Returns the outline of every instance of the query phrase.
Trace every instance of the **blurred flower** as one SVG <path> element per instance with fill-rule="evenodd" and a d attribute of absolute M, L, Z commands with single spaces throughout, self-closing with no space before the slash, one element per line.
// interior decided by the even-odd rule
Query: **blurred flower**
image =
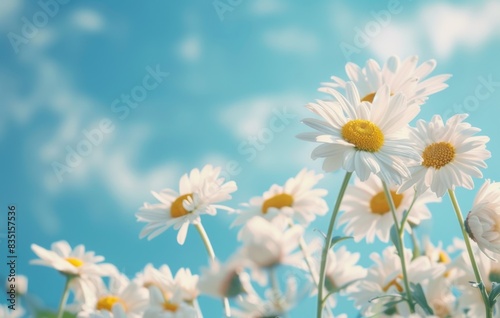
<path fill-rule="evenodd" d="M 174 294 L 172 297 L 167 300 L 162 292 L 155 286 L 150 287 L 150 304 L 143 317 L 148 318 L 192 318 L 194 317 L 199 318 L 196 309 L 182 300 L 182 295 L 179 293 Z"/>
<path fill-rule="evenodd" d="M 394 223 L 390 208 L 385 195 L 383 185 L 380 179 L 376 176 L 372 175 L 367 181 L 363 182 L 356 178 L 355 183 L 347 188 L 345 196 L 342 202 L 341 209 L 345 211 L 339 219 L 339 225 L 347 224 L 344 231 L 348 235 L 353 235 L 356 243 L 365 238 L 368 243 L 372 243 L 376 235 L 382 242 L 388 242 L 389 238 L 390 230 Z M 436 197 L 434 193 L 428 191 L 418 196 L 408 217 L 408 221 L 405 225 L 405 229 L 411 232 L 410 223 L 417 225 L 423 220 L 431 218 L 431 214 L 426 204 L 434 202 L 439 202 L 442 200 Z M 401 193 L 397 193 L 397 187 L 390 187 L 390 191 L 396 210 L 396 216 L 400 222 L 404 213 L 409 209 L 415 196 L 415 192 L 412 188 Z"/>
<path fill-rule="evenodd" d="M 452 281 L 456 276 L 456 271 L 455 266 L 452 261 L 448 253 L 444 250 L 442 246 L 442 242 L 439 242 L 437 246 L 433 245 L 431 241 L 427 238 L 424 238 L 424 255 L 428 257 L 431 262 L 444 265 L 446 269 L 442 276 L 448 280 L 448 281 Z"/>
<path fill-rule="evenodd" d="M 286 313 L 296 305 L 299 299 L 298 298 L 297 282 L 294 277 L 289 277 L 287 280 L 286 292 L 282 295 L 276 293 L 276 290 L 269 289 L 265 291 L 264 299 L 260 298 L 256 291 L 250 285 L 247 294 L 239 297 L 236 301 L 238 308 L 231 308 L 232 316 L 236 318 L 249 318 L 272 317 L 286 317 Z"/>
<path fill-rule="evenodd" d="M 355 264 L 359 261 L 360 255 L 359 253 L 350 253 L 345 246 L 341 246 L 337 251 L 329 250 L 328 255 L 325 275 L 325 286 L 329 292 L 338 291 L 345 288 L 352 283 L 363 278 L 367 275 L 367 270 L 361 266 Z"/>
<path fill-rule="evenodd" d="M 172 226 L 179 231 L 177 238 L 179 244 L 184 244 L 188 229 L 189 224 L 195 224 L 199 222 L 201 214 L 215 215 L 218 209 L 233 210 L 227 207 L 214 204 L 231 199 L 231 193 L 238 189 L 234 181 L 224 183 L 224 178 L 219 177 L 221 169 L 206 165 L 201 171 L 197 169 L 192 170 L 189 175 L 183 175 L 179 183 L 179 193 L 170 189 L 163 190 L 159 193 L 152 191 L 152 195 L 161 202 L 158 204 L 145 204 L 136 215 L 138 221 L 148 223 L 140 233 L 140 238 L 147 236 L 149 240 L 157 236 Z"/>
<path fill-rule="evenodd" d="M 409 161 L 420 161 L 421 158 L 407 138 L 408 124 L 419 112 L 419 106 L 408 106 L 406 99 L 401 93 L 391 97 L 388 86 L 382 86 L 377 92 L 377 96 L 372 105 L 367 102 L 359 103 L 359 95 L 355 86 L 350 81 L 346 86 L 347 93 L 346 97 L 333 90 L 329 91 L 336 99 L 338 103 L 317 100 L 317 104 L 311 103 L 307 106 L 311 111 L 321 116 L 325 121 L 310 118 L 302 121 L 319 132 L 302 133 L 298 137 L 308 141 L 322 143 L 312 151 L 312 159 L 325 158 L 323 165 L 325 171 L 334 171 L 342 167 L 347 171 L 356 173 L 363 182 L 373 173 L 377 175 L 383 180 L 390 184 L 400 184 L 406 178 L 410 176 L 407 166 Z"/>
<path fill-rule="evenodd" d="M 266 271 L 276 266 L 283 264 L 301 267 L 302 261 L 302 256 L 298 254 L 290 254 L 297 248 L 299 240 L 303 232 L 303 228 L 297 225 L 285 230 L 283 230 L 274 224 L 269 222 L 262 217 L 256 216 L 247 222 L 247 224 L 243 227 L 241 236 L 243 243 L 240 253 L 241 257 L 248 261 L 253 270 L 252 273 L 253 279 L 263 285 L 267 282 L 267 278 Z"/>
<path fill-rule="evenodd" d="M 457 300 L 452 291 L 450 283 L 444 276 L 438 278 L 430 280 L 425 291 L 425 295 L 429 305 L 433 310 L 435 316 L 440 318 L 444 318 L 451 317 L 455 318 L 465 317 L 465 314 L 457 309 Z"/>
<path fill-rule="evenodd" d="M 76 315 L 80 318 L 95 317 L 115 317 L 137 318 L 141 317 L 148 303 L 148 292 L 141 286 L 129 281 L 127 277 L 123 275 L 115 275 L 110 278 L 109 284 L 109 288 L 101 284 L 92 299 L 87 300 L 82 306 L 82 310 Z"/>
<path fill-rule="evenodd" d="M 22 308 L 18 306 L 14 307 L 17 309 L 13 310 L 9 309 L 8 305 L 1 304 L 0 307 L 0 317 L 3 318 L 20 318 L 25 314 L 25 310 Z"/>
<path fill-rule="evenodd" d="M 51 244 L 51 250 L 47 250 L 35 244 L 30 245 L 33 251 L 40 259 L 31 260 L 30 264 L 52 267 L 64 275 L 71 277 L 70 286 L 78 297 L 84 299 L 89 297 L 96 292 L 96 282 L 100 281 L 99 277 L 116 275 L 117 271 L 114 265 L 107 263 L 100 263 L 106 259 L 102 256 L 96 256 L 94 252 L 86 252 L 84 245 L 79 245 L 72 249 L 67 241 L 59 241 Z"/>
<path fill-rule="evenodd" d="M 226 263 L 222 265 L 216 260 L 211 263 L 209 269 L 202 269 L 202 274 L 198 283 L 198 287 L 201 293 L 215 297 L 222 298 L 231 298 L 245 292 L 245 282 L 242 282 L 240 275 L 243 270 L 243 263 L 241 259 L 237 258 L 233 258 Z"/>
<path fill-rule="evenodd" d="M 460 186 L 471 190 L 474 186 L 472 177 L 482 178 L 482 172 L 478 169 L 487 167 L 484 161 L 492 156 L 485 146 L 490 137 L 482 136 L 473 136 L 481 130 L 462 121 L 469 115 L 459 114 L 452 117 L 444 124 L 442 119 L 439 115 L 435 115 L 430 122 L 426 123 L 422 120 L 417 121 L 416 128 L 411 129 L 411 135 L 417 151 L 421 154 L 422 158 L 419 165 L 410 167 L 411 178 L 404 183 L 400 191 L 404 191 L 415 185 L 419 194 L 429 188 L 440 197 L 449 189 L 454 190 L 455 186 Z"/>
<path fill-rule="evenodd" d="M 500 182 L 491 182 L 490 180 L 486 180 L 477 194 L 472 208 L 465 221 L 465 225 L 470 238 L 476 242 L 483 253 L 490 257 L 486 252 L 486 249 L 496 253 L 500 253 Z"/>
<path fill-rule="evenodd" d="M 7 277 L 5 286 L 6 290 L 6 291 L 10 292 L 13 288 L 15 294 L 19 296 L 24 295 L 27 293 L 28 287 L 28 279 L 26 276 L 22 275 L 17 275 L 14 277 Z"/>
<path fill-rule="evenodd" d="M 368 269 L 368 273 L 365 279 L 358 281 L 350 292 L 350 296 L 355 302 L 356 308 L 360 309 L 364 317 L 377 314 L 382 305 L 396 299 L 392 297 L 385 297 L 372 301 L 375 298 L 386 295 L 393 295 L 404 291 L 404 286 L 400 260 L 395 248 L 391 246 L 383 250 L 382 255 L 373 252 L 370 257 L 375 264 Z M 428 258 L 423 256 L 412 260 L 412 254 L 409 249 L 405 249 L 404 255 L 407 265 L 408 278 L 410 282 L 419 283 L 425 287 L 429 280 L 439 277 L 444 271 L 444 266 L 439 264 L 432 264 Z M 409 309 L 405 303 L 399 303 L 396 307 L 398 314 L 405 316 L 409 315 Z"/>
<path fill-rule="evenodd" d="M 327 205 L 323 197 L 327 194 L 327 190 L 321 189 L 312 189 L 323 176 L 322 174 L 315 174 L 313 170 L 302 169 L 296 177 L 288 179 L 284 186 L 274 185 L 260 197 L 255 197 L 251 199 L 249 204 L 244 204 L 247 208 L 240 212 L 232 226 L 243 224 L 255 216 L 261 216 L 269 220 L 280 218 L 296 223 L 306 225 L 313 221 L 317 215 L 324 215 L 328 209 Z M 290 222 L 285 223 L 287 226 Z"/>
<path fill-rule="evenodd" d="M 365 67 L 361 68 L 357 65 L 351 62 L 347 63 L 345 67 L 346 73 L 350 81 L 354 82 L 359 92 L 360 101 L 364 101 L 373 102 L 376 97 L 376 93 L 381 86 L 388 85 L 392 95 L 399 93 L 403 93 L 407 98 L 410 104 L 414 103 L 420 105 L 426 101 L 429 95 L 436 93 L 449 86 L 443 82 L 449 79 L 452 75 L 445 74 L 432 77 L 424 80 L 435 68 L 437 64 L 435 60 L 427 60 L 417 67 L 418 60 L 418 56 L 411 56 L 401 62 L 398 56 L 390 56 L 381 69 L 377 62 L 371 59 L 367 60 Z M 333 83 L 324 83 L 325 87 L 320 88 L 320 91 L 328 92 L 331 87 L 336 88 L 346 88 L 347 85 L 345 81 L 338 77 L 332 76 Z"/>

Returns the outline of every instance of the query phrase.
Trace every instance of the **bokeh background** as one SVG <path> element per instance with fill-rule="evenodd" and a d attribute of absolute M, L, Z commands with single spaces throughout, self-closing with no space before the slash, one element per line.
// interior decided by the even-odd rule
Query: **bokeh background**
<path fill-rule="evenodd" d="M 470 112 L 469 122 L 491 137 L 488 147 L 492 154 L 485 177 L 500 180 L 500 139 L 498 127 L 500 88 L 500 1 L 318 1 L 303 3 L 280 0 L 230 1 L 67 1 L 49 9 L 53 14 L 44 21 L 42 6 L 35 1 L 1 0 L 0 5 L 0 135 L 1 172 L 0 187 L 1 233 L 5 239 L 7 205 L 17 205 L 17 231 L 18 274 L 29 276 L 29 291 L 48 307 L 56 309 L 63 286 L 63 277 L 47 268 L 30 266 L 28 261 L 35 258 L 29 247 L 33 242 L 48 248 L 52 242 L 63 239 L 74 245 L 83 243 L 131 277 L 150 262 L 157 266 L 166 263 L 175 271 L 181 267 L 189 267 L 197 274 L 207 263 L 206 253 L 196 232 L 191 228 L 184 246 L 176 244 L 176 231 L 170 230 L 151 241 L 137 238 L 143 225 L 136 222 L 134 214 L 144 202 L 155 202 L 149 191 L 177 187 L 179 177 L 193 168 L 209 163 L 222 166 L 240 188 L 229 205 L 234 207 L 263 192 L 273 183 L 281 184 L 305 166 L 321 171 L 321 163 L 309 159 L 314 145 L 296 139 L 294 135 L 308 130 L 299 120 L 309 116 L 303 105 L 322 96 L 316 89 L 333 74 L 345 78 L 344 66 L 347 60 L 362 64 L 370 57 L 382 62 L 393 53 L 405 57 L 416 54 L 423 60 L 434 58 L 439 62 L 435 74 L 450 73 L 449 88 L 431 97 L 419 117 L 427 120 L 437 113 L 447 118 L 458 112 Z M 432 205 L 433 219 L 422 226 L 418 233 L 446 245 L 460 233 L 446 196 L 441 204 Z M 219 258 L 226 260 L 237 247 L 236 229 L 228 229 L 234 216 L 221 212 L 215 217 L 205 217 L 203 221 Z M 55 166 L 66 163 L 66 156 L 87 138 L 84 131 L 96 130 L 104 119 L 115 129 L 103 134 L 102 140 L 68 170 L 56 172 Z M 338 172 L 326 176 L 319 185 L 329 190 L 328 201 L 332 205 L 343 175 Z M 369 254 L 384 247 L 381 243 L 370 245 L 347 242 L 349 249 L 362 253 L 361 265 L 370 266 Z M 219 317 L 220 301 L 201 296 L 200 304 L 207 317 Z M 157 67 L 164 74 L 154 89 L 141 89 L 144 77 Z M 290 317 L 308 317 L 315 308 L 315 298 L 309 298 L 291 313 Z M 475 191 L 457 190 L 464 212 L 470 208 Z M 341 300 L 334 312 L 356 317 L 356 312 L 348 300 Z M 315 229 L 326 231 L 327 218 L 320 218 L 309 228 L 308 238 L 319 236 Z M 270 119 L 282 115 L 282 129 L 269 133 Z M 0 245 L 3 265 L 7 248 L 4 240 Z M 250 146 L 252 138 L 265 138 L 256 146 Z M 140 101 L 124 102 L 133 92 Z M 28 25 L 36 18 L 39 26 L 33 31 Z M 489 96 L 477 96 L 477 87 Z M 7 267 L 0 265 L 0 274 L 5 275 Z M 485 90 L 484 82 L 494 83 Z"/>

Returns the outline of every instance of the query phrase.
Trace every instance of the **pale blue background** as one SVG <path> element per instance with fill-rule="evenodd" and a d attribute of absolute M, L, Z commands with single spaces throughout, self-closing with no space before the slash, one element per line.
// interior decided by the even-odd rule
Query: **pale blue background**
<path fill-rule="evenodd" d="M 190 228 L 185 246 L 179 246 L 175 239 L 177 232 L 170 230 L 151 241 L 137 239 L 143 224 L 136 223 L 134 214 L 144 201 L 155 202 L 149 192 L 167 187 L 177 188 L 178 177 L 191 169 L 209 163 L 224 165 L 231 160 L 239 162 L 241 173 L 234 177 L 240 189 L 229 204 L 234 206 L 262 193 L 273 183 L 282 183 L 305 166 L 320 171 L 320 163 L 308 159 L 313 145 L 297 140 L 294 135 L 308 130 L 299 120 L 309 115 L 303 106 L 321 95 L 315 89 L 332 75 L 343 77 L 346 59 L 340 47 L 341 41 L 352 44 L 357 31 L 376 21 L 372 13 L 392 7 L 387 1 L 357 1 L 346 3 L 323 1 L 301 4 L 278 0 L 243 1 L 220 18 L 211 1 L 69 1 L 16 55 L 7 37 L 8 32 L 20 33 L 24 17 L 31 19 L 41 8 L 33 1 L 1 0 L 0 9 L 0 148 L 1 155 L 0 209 L 6 213 L 8 204 L 16 204 L 18 212 L 18 272 L 29 276 L 29 292 L 39 296 L 47 307 L 56 308 L 63 285 L 63 277 L 47 268 L 30 266 L 27 262 L 34 257 L 29 245 L 35 243 L 48 248 L 52 242 L 63 239 L 74 245 L 82 243 L 132 277 L 150 261 L 157 266 L 166 263 L 174 270 L 186 265 L 196 272 L 208 262 L 197 232 Z M 391 54 L 409 55 L 418 54 L 423 59 L 435 58 L 438 62 L 436 73 L 453 73 L 448 89 L 433 96 L 423 108 L 420 118 L 429 120 L 433 114 L 451 115 L 454 105 L 473 95 L 481 77 L 500 81 L 498 54 L 500 47 L 500 9 L 497 1 L 452 2 L 420 1 L 401 1 L 395 3 L 398 13 L 390 14 L 390 21 L 368 40 L 368 46 L 348 57 L 359 65 L 370 57 L 381 61 Z M 470 113 L 468 121 L 493 139 L 488 146 L 493 156 L 485 173 L 488 178 L 500 180 L 498 125 L 500 92 L 497 88 Z M 74 148 L 84 137 L 82 130 L 94 129 L 103 118 L 111 119 L 115 127 L 81 164 L 59 182 L 50 165 L 55 161 L 64 163 L 67 146 Z M 158 65 L 171 75 L 122 121 L 111 109 L 112 102 L 139 84 L 147 73 L 146 67 Z M 250 163 L 238 147 L 249 137 L 267 126 L 273 110 L 285 107 L 296 116 Z M 203 219 L 219 258 L 225 261 L 237 247 L 236 230 L 227 228 L 233 218 L 223 212 Z M 448 244 L 459 232 L 446 196 L 443 205 L 432 205 L 433 219 L 420 231 L 430 233 L 432 240 Z M 366 245 L 349 242 L 348 249 L 362 253 L 362 265 L 369 266 L 369 253 L 382 249 L 384 244 Z M 331 191 L 328 197 L 330 206 L 336 195 L 343 174 L 335 173 L 327 176 L 320 184 Z M 201 296 L 200 303 L 207 317 L 218 317 L 220 302 Z M 314 309 L 316 299 L 310 298 L 292 312 L 291 317 L 307 317 Z M 471 207 L 474 192 L 458 190 L 458 196 L 465 212 Z M 348 301 L 341 300 L 335 312 L 356 316 Z M 314 222 L 313 227 L 326 231 L 327 217 Z M 1 254 L 7 249 L 2 242 Z"/>

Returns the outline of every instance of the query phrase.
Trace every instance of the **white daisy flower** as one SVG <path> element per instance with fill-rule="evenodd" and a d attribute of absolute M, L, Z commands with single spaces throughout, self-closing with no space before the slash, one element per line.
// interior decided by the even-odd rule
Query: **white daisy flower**
<path fill-rule="evenodd" d="M 410 167 L 411 178 L 404 183 L 400 191 L 404 191 L 415 185 L 418 192 L 422 192 L 429 188 L 440 197 L 449 189 L 454 190 L 456 186 L 472 189 L 474 185 L 472 177 L 482 178 L 482 172 L 478 169 L 487 167 L 484 161 L 492 156 L 485 146 L 490 137 L 482 136 L 473 136 L 481 130 L 473 127 L 469 124 L 464 122 L 468 115 L 464 114 L 459 114 L 452 117 L 444 124 L 442 119 L 439 115 L 435 115 L 430 122 L 426 123 L 422 120 L 417 121 L 416 128 L 411 129 L 411 135 L 416 149 L 423 158 L 417 165 Z"/>
<path fill-rule="evenodd" d="M 15 310 L 11 310 L 8 306 L 9 305 L 0 304 L 0 317 L 3 318 L 20 318 L 26 313 L 24 309 L 16 305 Z"/>
<path fill-rule="evenodd" d="M 299 295 L 295 278 L 289 277 L 286 283 L 286 292 L 282 295 L 276 295 L 276 291 L 271 289 L 266 289 L 264 299 L 262 299 L 254 289 L 249 285 L 247 292 L 244 296 L 239 296 L 236 301 L 238 308 L 231 307 L 232 317 L 239 318 L 250 318 L 273 317 L 286 317 L 286 313 L 292 309 L 299 301 Z"/>
<path fill-rule="evenodd" d="M 287 226 L 291 222 L 306 225 L 313 221 L 317 215 L 325 215 L 328 209 L 328 207 L 323 197 L 327 194 L 327 190 L 321 189 L 313 189 L 317 182 L 323 178 L 323 174 L 315 174 L 313 170 L 302 169 L 296 177 L 288 179 L 284 186 L 274 185 L 260 197 L 255 197 L 250 200 L 249 204 L 245 204 L 245 208 L 238 215 L 232 226 L 240 225 L 245 223 L 254 216 L 261 216 L 269 220 L 281 217 Z"/>
<path fill-rule="evenodd" d="M 351 62 L 347 63 L 345 67 L 347 75 L 350 81 L 354 82 L 359 91 L 360 101 L 365 101 L 372 102 L 379 88 L 388 84 L 391 94 L 403 93 L 408 99 L 408 103 L 413 103 L 420 105 L 424 103 L 429 95 L 436 93 L 449 86 L 443 82 L 449 79 L 452 75 L 445 74 L 432 77 L 425 79 L 435 68 L 437 64 L 435 60 L 427 60 L 417 67 L 418 61 L 418 56 L 412 56 L 401 62 L 398 56 L 391 56 L 381 68 L 377 62 L 371 59 L 367 61 L 365 67 L 361 68 L 357 65 Z M 320 91 L 328 91 L 329 87 L 338 88 L 346 88 L 347 82 L 338 77 L 332 76 L 333 83 L 323 83 L 324 87 L 320 88 Z"/>
<path fill-rule="evenodd" d="M 199 318 L 198 314 L 195 308 L 188 304 L 183 301 L 181 293 L 174 294 L 170 299 L 166 300 L 162 291 L 155 286 L 150 287 L 150 304 L 143 317 L 146 318 Z"/>
<path fill-rule="evenodd" d="M 425 291 L 426 298 L 429 305 L 433 310 L 435 316 L 441 318 L 452 317 L 457 318 L 466 316 L 458 308 L 457 300 L 451 289 L 451 285 L 449 281 L 443 276 L 438 278 L 430 280 Z"/>
<path fill-rule="evenodd" d="M 323 169 L 328 172 L 337 170 L 341 167 L 350 172 L 355 171 L 359 178 L 364 182 L 372 173 L 377 175 L 383 180 L 390 184 L 401 184 L 404 178 L 408 178 L 410 174 L 407 166 L 410 161 L 421 161 L 420 155 L 415 151 L 412 143 L 407 139 L 408 129 L 408 124 L 419 112 L 419 106 L 408 106 L 405 96 L 400 94 L 391 97 L 388 86 L 383 86 L 378 90 L 377 95 L 372 104 L 365 102 L 359 103 L 359 95 L 355 86 L 351 83 L 346 84 L 347 98 L 333 90 L 329 91 L 336 99 L 338 103 L 317 100 L 317 104 L 312 103 L 307 106 L 312 111 L 320 116 L 325 120 L 311 119 L 305 119 L 303 123 L 319 131 L 300 134 L 299 138 L 309 141 L 322 143 L 312 151 L 312 159 L 324 158 Z"/>
<path fill-rule="evenodd" d="M 106 259 L 102 256 L 96 256 L 94 252 L 86 252 L 84 245 L 78 245 L 73 250 L 67 241 L 59 241 L 51 244 L 51 250 L 47 250 L 35 244 L 30 245 L 33 251 L 40 259 L 31 260 L 30 264 L 40 265 L 50 267 L 71 278 L 70 285 L 79 300 L 87 298 L 94 294 L 96 289 L 96 281 L 98 282 L 102 276 L 113 276 L 118 272 L 115 266 L 111 264 L 101 262 Z"/>
<path fill-rule="evenodd" d="M 483 253 L 490 257 L 486 251 L 487 250 L 500 254 L 500 182 L 491 182 L 490 180 L 486 180 L 481 188 L 476 195 L 473 206 L 465 221 L 465 225 L 470 238 L 474 240 Z"/>
<path fill-rule="evenodd" d="M 464 246 L 461 246 L 462 253 L 455 263 L 456 267 L 459 271 L 459 276 L 455 282 L 456 286 L 462 294 L 458 300 L 461 310 L 468 310 L 468 317 L 485 317 L 486 315 L 485 309 L 480 290 L 478 288 L 472 287 L 471 282 L 476 281 L 468 253 Z M 491 291 L 493 282 L 500 283 L 500 263 L 493 261 L 484 254 L 480 252 L 480 250 L 476 244 L 472 243 L 472 246 L 477 266 L 485 287 L 489 294 Z M 494 308 L 494 317 L 500 317 L 500 302 L 497 302 Z M 492 254 L 496 258 L 500 257 L 500 254 Z"/>
<path fill-rule="evenodd" d="M 352 235 L 357 243 L 364 238 L 369 243 L 374 242 L 375 236 L 383 242 L 389 242 L 390 230 L 394 223 L 390 208 L 385 195 L 383 185 L 380 179 L 377 176 L 373 175 L 363 182 L 356 178 L 355 183 L 347 188 L 346 193 L 342 201 L 341 210 L 346 211 L 339 217 L 339 225 L 347 224 L 344 230 L 346 235 Z M 415 201 L 408 217 L 408 222 L 404 225 L 407 231 L 411 232 L 411 228 L 410 224 L 418 225 L 423 220 L 431 218 L 431 214 L 426 205 L 430 203 L 438 202 L 442 201 L 432 193 L 427 191 L 417 197 Z M 400 222 L 404 213 L 409 209 L 415 197 L 415 192 L 412 188 L 397 194 L 397 187 L 390 187 L 391 195 L 396 208 L 396 216 Z"/>
<path fill-rule="evenodd" d="M 215 215 L 218 209 L 222 209 L 232 211 L 230 208 L 215 204 L 217 203 L 231 199 L 231 193 L 237 190 L 235 181 L 224 182 L 224 178 L 220 177 L 221 168 L 215 168 L 210 165 L 206 165 L 201 171 L 197 169 L 193 169 L 189 175 L 183 175 L 179 183 L 179 192 L 169 189 L 165 189 L 158 193 L 153 191 L 152 195 L 161 202 L 157 204 L 145 204 L 136 215 L 138 221 L 148 223 L 140 233 L 140 239 L 147 236 L 149 240 L 157 236 L 172 226 L 179 231 L 177 238 L 179 244 L 184 244 L 188 229 L 189 224 L 195 224 L 200 222 L 200 215 L 204 214 Z"/>
<path fill-rule="evenodd" d="M 6 278 L 5 286 L 6 292 L 10 293 L 11 291 L 16 295 L 21 296 L 26 294 L 28 289 L 28 279 L 26 276 L 18 274 L 14 276 L 10 276 Z"/>
<path fill-rule="evenodd" d="M 297 254 L 291 254 L 297 247 L 300 238 L 303 232 L 303 227 L 296 225 L 286 230 L 285 231 L 261 217 L 257 216 L 248 221 L 241 231 L 242 241 L 243 245 L 239 253 L 243 259 L 250 262 L 252 269 L 252 275 L 253 279 L 263 285 L 267 283 L 267 270 L 279 265 L 288 265 L 301 267 L 302 261 L 302 255 Z"/>
<path fill-rule="evenodd" d="M 197 289 L 198 275 L 192 275 L 190 269 L 184 268 L 180 268 L 174 278 L 168 265 L 163 265 L 158 269 L 154 268 L 152 264 L 147 264 L 142 272 L 138 273 L 133 281 L 138 285 L 148 289 L 153 286 L 159 289 L 163 293 L 166 298 L 171 298 L 173 294 L 179 294 L 183 302 L 193 303 L 200 291 Z"/>
<path fill-rule="evenodd" d="M 224 264 L 220 264 L 217 260 L 211 262 L 210 267 L 206 269 L 202 269 L 202 274 L 198 283 L 198 287 L 201 293 L 219 298 L 231 298 L 245 292 L 245 287 L 248 283 L 243 281 L 240 275 L 243 271 L 243 260 L 237 257 L 234 257 Z"/>
<path fill-rule="evenodd" d="M 445 271 L 442 276 L 449 281 L 453 281 L 456 277 L 457 272 L 448 252 L 444 249 L 440 241 L 437 246 L 433 245 L 429 238 L 424 238 L 424 255 L 428 257 L 430 261 L 437 264 L 441 264 L 445 266 Z"/>
<path fill-rule="evenodd" d="M 101 284 L 92 299 L 86 300 L 77 316 L 78 318 L 97 317 L 115 317 L 137 318 L 142 317 L 148 303 L 148 292 L 141 286 L 129 281 L 127 277 L 123 275 L 115 275 L 110 278 L 109 284 L 109 288 Z"/>
<path fill-rule="evenodd" d="M 356 308 L 360 309 L 364 316 L 370 316 L 384 311 L 383 305 L 388 302 L 394 300 L 392 297 L 386 297 L 371 301 L 379 296 L 396 294 L 404 291 L 404 286 L 400 260 L 394 247 L 391 246 L 383 250 L 382 255 L 373 252 L 370 257 L 375 264 L 368 269 L 368 273 L 365 279 L 358 281 L 350 292 L 350 296 L 355 302 Z M 412 254 L 409 249 L 405 249 L 404 254 L 407 266 L 408 281 L 422 284 L 425 289 L 425 284 L 430 280 L 437 278 L 444 272 L 444 266 L 440 265 L 432 264 L 428 258 L 423 256 L 412 260 Z M 399 303 L 396 308 L 399 315 L 409 315 L 409 309 L 406 303 Z"/>

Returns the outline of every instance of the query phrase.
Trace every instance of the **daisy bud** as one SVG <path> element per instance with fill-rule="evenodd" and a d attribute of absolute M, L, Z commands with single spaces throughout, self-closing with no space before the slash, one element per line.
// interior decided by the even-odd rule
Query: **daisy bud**
<path fill-rule="evenodd" d="M 486 249 L 495 253 L 500 253 L 500 183 L 498 182 L 491 183 L 490 180 L 486 180 L 476 196 L 473 207 L 466 219 L 465 224 L 466 229 L 470 238 L 476 242 L 483 253 L 494 260 L 494 259 L 486 253 Z"/>

